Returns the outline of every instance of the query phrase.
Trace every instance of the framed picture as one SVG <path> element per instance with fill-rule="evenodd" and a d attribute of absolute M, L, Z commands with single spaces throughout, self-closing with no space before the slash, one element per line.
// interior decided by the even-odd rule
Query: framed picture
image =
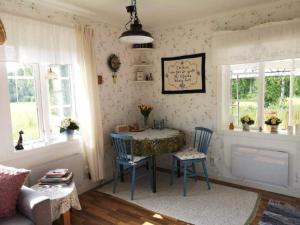
<path fill-rule="evenodd" d="M 136 74 L 136 80 L 139 81 L 144 81 L 145 79 L 144 80 L 144 75 L 143 71 L 137 71 Z"/>
<path fill-rule="evenodd" d="M 162 74 L 162 94 L 174 94 L 197 93 L 206 93 L 205 84 L 205 53 L 200 53 L 198 54 L 188 55 L 182 56 L 161 58 Z"/>

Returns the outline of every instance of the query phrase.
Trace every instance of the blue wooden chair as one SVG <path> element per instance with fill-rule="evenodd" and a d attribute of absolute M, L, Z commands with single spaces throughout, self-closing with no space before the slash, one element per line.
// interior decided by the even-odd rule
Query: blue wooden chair
<path fill-rule="evenodd" d="M 113 146 L 116 154 L 115 163 L 116 166 L 115 173 L 113 191 L 115 194 L 118 179 L 121 175 L 121 171 L 120 166 L 121 166 L 126 170 L 130 170 L 131 182 L 131 200 L 133 200 L 136 180 L 137 179 L 145 175 L 149 175 L 150 179 L 150 186 L 153 190 L 153 182 L 151 166 L 152 158 L 151 156 L 134 156 L 133 151 L 132 144 L 133 140 L 131 136 L 123 134 L 111 134 Z M 147 165 L 147 172 L 145 173 L 137 174 L 136 168 L 142 165 Z"/>
<path fill-rule="evenodd" d="M 210 189 L 210 187 L 207 170 L 206 165 L 206 157 L 213 132 L 213 131 L 207 128 L 199 127 L 195 127 L 195 133 L 193 147 L 184 149 L 176 153 L 172 156 L 172 160 L 171 181 L 171 185 L 173 184 L 174 174 L 177 167 L 177 161 L 179 161 L 180 166 L 183 170 L 184 177 L 183 178 L 183 196 L 186 196 L 186 192 L 187 180 L 188 177 L 192 177 L 196 178 L 198 176 L 204 175 L 207 183 L 208 189 Z M 195 164 L 202 163 L 203 173 L 198 173 L 197 174 Z"/>

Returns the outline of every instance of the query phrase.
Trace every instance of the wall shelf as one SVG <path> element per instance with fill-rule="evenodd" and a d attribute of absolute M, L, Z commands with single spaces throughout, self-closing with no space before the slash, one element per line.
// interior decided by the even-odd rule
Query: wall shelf
<path fill-rule="evenodd" d="M 146 81 L 148 80 L 137 81 L 139 80 L 135 80 L 132 82 L 137 83 L 144 83 L 153 84 L 154 82 L 154 80 Z"/>
<path fill-rule="evenodd" d="M 131 50 L 135 52 L 141 52 L 152 51 L 156 50 L 153 48 L 132 48 Z"/>
<path fill-rule="evenodd" d="M 150 64 L 134 64 L 131 66 L 136 67 L 151 67 L 154 65 Z"/>

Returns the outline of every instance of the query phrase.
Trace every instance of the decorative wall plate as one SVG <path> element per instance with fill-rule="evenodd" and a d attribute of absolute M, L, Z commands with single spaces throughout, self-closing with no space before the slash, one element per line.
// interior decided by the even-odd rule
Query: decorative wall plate
<path fill-rule="evenodd" d="M 111 70 L 111 71 L 116 72 L 118 71 L 121 65 L 121 64 L 120 60 L 118 56 L 114 54 L 113 54 L 109 56 L 108 61 L 108 65 Z"/>

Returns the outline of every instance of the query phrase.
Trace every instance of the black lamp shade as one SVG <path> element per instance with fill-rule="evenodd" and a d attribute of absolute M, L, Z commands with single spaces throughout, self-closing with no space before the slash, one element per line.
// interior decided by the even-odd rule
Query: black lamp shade
<path fill-rule="evenodd" d="M 120 39 L 121 42 L 124 42 L 134 44 L 140 44 L 149 43 L 153 42 L 154 39 L 153 38 L 149 32 L 145 31 L 142 29 L 142 25 L 139 23 L 134 23 L 130 25 L 130 30 L 123 32 L 119 39 Z"/>

